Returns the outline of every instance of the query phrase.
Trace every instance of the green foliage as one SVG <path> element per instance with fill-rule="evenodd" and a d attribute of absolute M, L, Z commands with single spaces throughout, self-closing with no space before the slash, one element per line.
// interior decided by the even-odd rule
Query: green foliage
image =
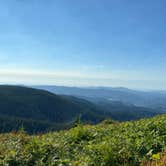
<path fill-rule="evenodd" d="M 154 159 L 158 160 L 160 158 L 159 153 L 163 151 L 166 147 L 166 115 L 161 115 L 163 116 L 158 116 L 151 119 L 145 119 L 137 121 L 121 123 L 111 123 L 111 124 L 103 122 L 103 123 L 94 126 L 88 125 L 79 125 L 67 131 L 53 132 L 48 133 L 43 135 L 30 136 L 23 132 L 14 133 L 8 134 L 0 134 L 0 165 L 17 166 L 86 166 L 139 166 L 142 161 Z"/>
<path fill-rule="evenodd" d="M 153 154 L 152 157 L 153 160 L 159 160 L 160 158 L 160 154 L 158 152 L 157 154 Z"/>

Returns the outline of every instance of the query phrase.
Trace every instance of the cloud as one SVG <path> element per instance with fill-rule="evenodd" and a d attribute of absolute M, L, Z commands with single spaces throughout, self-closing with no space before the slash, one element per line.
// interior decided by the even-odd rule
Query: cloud
<path fill-rule="evenodd" d="M 164 88 L 166 83 L 166 79 L 161 80 L 161 76 L 162 72 L 160 71 L 155 71 L 123 70 L 114 70 L 110 72 L 108 71 L 102 71 L 98 72 L 89 70 L 85 71 L 78 70 L 74 70 L 52 71 L 45 71 L 47 70 L 40 71 L 36 70 L 14 69 L 6 70 L 8 69 L 1 69 L 0 72 L 0 83 L 11 84 L 26 84 L 24 85 L 35 84 L 61 85 L 70 86 L 123 86 L 131 88 L 148 88 L 152 89 L 155 88 L 159 89 L 160 88 Z"/>

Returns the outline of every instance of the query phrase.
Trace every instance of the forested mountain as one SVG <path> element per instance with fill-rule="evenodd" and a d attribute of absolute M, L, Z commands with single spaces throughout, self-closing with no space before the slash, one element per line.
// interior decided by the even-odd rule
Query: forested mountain
<path fill-rule="evenodd" d="M 30 133 L 43 132 L 51 130 L 56 130 L 65 129 L 71 127 L 75 121 L 79 120 L 83 123 L 90 123 L 92 124 L 97 123 L 105 119 L 111 118 L 114 120 L 122 121 L 139 119 L 141 118 L 150 117 L 162 113 L 152 109 L 141 107 L 137 107 L 133 105 L 125 105 L 118 102 L 110 103 L 103 102 L 93 103 L 84 99 L 77 98 L 77 97 L 62 95 L 57 95 L 44 90 L 42 90 L 20 86 L 9 86 L 1 85 L 0 88 L 0 132 L 8 132 L 13 130 L 17 130 L 22 126 Z"/>
<path fill-rule="evenodd" d="M 95 122 L 96 120 L 96 122 L 100 120 L 101 119 L 96 117 L 100 114 L 100 118 L 104 114 L 103 110 L 97 110 L 97 109 L 94 105 L 89 102 L 82 99 L 78 99 L 73 97 L 69 97 L 60 95 L 56 95 L 52 93 L 43 90 L 39 90 L 25 87 L 13 86 L 0 86 L 0 114 L 2 114 L 8 116 L 16 116 L 22 118 L 27 118 L 37 120 L 47 121 L 60 123 L 63 122 L 67 122 L 73 120 L 74 116 L 82 114 L 83 121 L 84 120 L 89 120 L 85 118 L 87 113 L 90 121 Z"/>
<path fill-rule="evenodd" d="M 1 131 L 8 131 L 15 128 L 17 129 L 22 122 L 26 128 L 26 125 L 28 129 L 36 131 L 41 131 L 49 128 L 60 129 L 69 124 L 74 122 L 78 116 L 81 116 L 81 121 L 89 123 L 95 123 L 99 122 L 105 118 L 110 117 L 110 113 L 104 111 L 96 108 L 96 106 L 89 102 L 81 99 L 77 99 L 77 98 L 58 95 L 53 94 L 49 92 L 43 90 L 39 90 L 25 87 L 17 86 L 6 86 L 0 85 L 0 117 L 1 121 L 0 128 Z"/>
<path fill-rule="evenodd" d="M 126 121 L 133 120 L 150 117 L 154 116 L 158 114 L 163 114 L 164 112 L 160 110 L 151 108 L 141 107 L 135 106 L 130 104 L 130 105 L 125 104 L 121 102 L 119 102 L 103 100 L 104 101 L 100 101 L 96 102 L 96 106 L 98 106 L 98 108 L 102 109 L 111 113 L 111 118 L 116 120 L 119 121 Z"/>

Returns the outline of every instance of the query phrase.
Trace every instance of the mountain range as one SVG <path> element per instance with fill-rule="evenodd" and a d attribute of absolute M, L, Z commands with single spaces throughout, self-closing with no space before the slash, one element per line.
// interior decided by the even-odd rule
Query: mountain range
<path fill-rule="evenodd" d="M 151 117 L 155 115 L 163 113 L 163 112 L 153 108 L 148 108 L 144 107 L 136 106 L 132 104 L 125 104 L 119 101 L 115 101 L 105 100 L 97 98 L 96 100 L 86 97 L 81 98 L 76 95 L 72 96 L 65 94 L 57 94 L 43 90 L 21 86 L 0 85 L 0 121 L 1 119 L 0 128 L 0 132 L 9 132 L 15 130 L 17 130 L 23 126 L 28 133 L 33 133 L 44 132 L 52 130 L 58 130 L 70 128 L 78 119 L 82 123 L 86 123 L 95 124 L 100 122 L 105 119 L 109 119 L 121 121 L 125 121 L 138 119 L 147 117 Z"/>
<path fill-rule="evenodd" d="M 118 101 L 128 105 L 142 106 L 143 107 L 156 108 L 161 110 L 164 111 L 166 110 L 166 92 L 164 91 L 146 91 L 134 90 L 126 88 L 120 87 L 115 88 L 109 87 L 88 87 L 84 88 L 78 87 L 72 87 L 56 86 L 52 86 L 44 85 L 42 86 L 34 86 L 35 88 L 42 89 L 49 91 L 53 93 L 59 94 L 70 95 L 82 98 L 96 103 L 97 102 L 104 101 L 108 102 L 109 101 L 111 102 Z"/>

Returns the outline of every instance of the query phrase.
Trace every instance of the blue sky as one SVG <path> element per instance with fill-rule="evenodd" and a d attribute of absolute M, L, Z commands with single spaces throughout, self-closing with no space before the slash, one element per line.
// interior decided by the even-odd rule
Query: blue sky
<path fill-rule="evenodd" d="M 165 0 L 96 0 L 31 0 L 2 0 L 0 3 L 0 83 L 15 84 L 46 84 L 76 86 L 123 86 L 131 88 L 146 89 L 166 89 L 166 78 L 164 77 L 166 72 L 166 12 L 165 8 L 166 4 Z"/>

